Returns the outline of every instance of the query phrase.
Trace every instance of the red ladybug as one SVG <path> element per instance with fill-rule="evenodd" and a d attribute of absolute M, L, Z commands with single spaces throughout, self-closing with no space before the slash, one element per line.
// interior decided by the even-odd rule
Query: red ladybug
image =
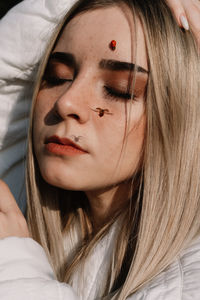
<path fill-rule="evenodd" d="M 112 40 L 110 44 L 111 51 L 112 49 L 114 51 L 116 48 L 117 42 L 114 40 Z"/>

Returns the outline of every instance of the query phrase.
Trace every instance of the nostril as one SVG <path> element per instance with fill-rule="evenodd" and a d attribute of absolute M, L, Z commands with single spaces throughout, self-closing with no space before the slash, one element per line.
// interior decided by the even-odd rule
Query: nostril
<path fill-rule="evenodd" d="M 80 120 L 80 117 L 76 114 L 68 114 L 68 117 L 74 118 L 76 120 Z"/>
<path fill-rule="evenodd" d="M 71 119 L 69 118 L 79 121 L 80 123 L 83 117 L 84 119 L 84 109 L 80 110 L 80 105 L 76 103 L 76 104 L 69 100 L 64 97 L 60 98 L 59 98 L 54 105 L 53 109 L 54 111 L 55 117 L 57 117 L 57 120 L 62 121 L 62 120 Z"/>

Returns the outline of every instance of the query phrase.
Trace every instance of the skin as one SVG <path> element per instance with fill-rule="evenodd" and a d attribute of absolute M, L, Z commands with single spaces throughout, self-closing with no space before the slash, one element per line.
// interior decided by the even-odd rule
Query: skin
<path fill-rule="evenodd" d="M 133 27 L 132 18 L 128 11 L 116 6 L 114 7 L 87 12 L 76 17 L 67 25 L 53 52 L 54 53 L 72 53 L 77 65 L 72 66 L 59 60 L 54 61 L 49 64 L 48 71 L 52 77 L 60 78 L 69 80 L 60 85 L 49 85 L 49 79 L 45 82 L 38 95 L 35 108 L 34 121 L 34 142 L 36 155 L 42 176 L 48 183 L 64 189 L 85 191 L 90 203 L 94 219 L 104 221 L 105 216 L 112 214 L 114 210 L 123 206 L 128 198 L 127 192 L 130 179 L 137 167 L 141 156 L 146 125 L 144 112 L 145 108 L 145 92 L 148 76 L 147 72 L 137 72 L 136 81 L 134 92 L 135 96 L 134 100 L 107 95 L 104 86 L 109 87 L 122 93 L 127 91 L 133 72 L 127 71 L 111 70 L 99 66 L 102 60 L 112 60 L 131 63 L 134 56 L 130 26 Z M 74 156 L 52 154 L 45 150 L 44 139 L 54 135 L 69 138 L 73 135 L 81 137 L 79 144 L 88 153 Z M 144 38 L 142 27 L 138 21 L 138 52 L 137 63 L 141 68 L 148 70 Z M 130 122 L 125 138 L 125 146 L 122 150 L 126 123 L 126 111 L 130 112 Z M 105 114 L 101 119 L 94 109 L 98 107 L 108 109 L 111 114 Z M 113 38 L 117 41 L 117 48 L 114 52 L 108 47 Z"/>
<path fill-rule="evenodd" d="M 182 25 L 180 21 L 180 16 L 185 16 L 189 24 L 190 29 L 192 32 L 197 42 L 198 47 L 200 48 L 200 1 L 198 0 L 166 0 L 166 2 L 171 10 L 179 26 L 182 27 Z"/>
<path fill-rule="evenodd" d="M 0 238 L 4 238 L 10 236 L 29 237 L 29 233 L 25 219 L 18 207 L 13 196 L 8 187 L 1 179 L 0 181 L 0 230 Z M 194 35 L 199 46 L 200 46 L 200 0 L 166 0 L 166 2 L 170 8 L 179 26 L 182 27 L 180 20 L 180 16 L 183 15 L 187 18 L 190 28 Z M 98 210 L 100 206 L 106 208 L 106 205 L 101 205 L 101 201 L 96 201 L 96 209 L 94 205 L 94 210 Z M 113 189 L 111 194 L 115 193 Z M 105 193 L 109 193 L 106 190 Z"/>

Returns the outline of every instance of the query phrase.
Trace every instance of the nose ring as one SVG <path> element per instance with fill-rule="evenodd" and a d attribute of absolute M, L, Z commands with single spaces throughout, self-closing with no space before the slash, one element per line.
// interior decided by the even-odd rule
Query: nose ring
<path fill-rule="evenodd" d="M 71 136 L 74 141 L 74 142 L 78 143 L 82 136 L 77 136 L 73 135 Z"/>

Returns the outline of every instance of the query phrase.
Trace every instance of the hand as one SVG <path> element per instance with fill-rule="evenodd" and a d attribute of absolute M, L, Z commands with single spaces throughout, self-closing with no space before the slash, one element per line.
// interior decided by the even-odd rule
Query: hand
<path fill-rule="evenodd" d="M 17 204 L 8 186 L 1 180 L 0 181 L 0 238 L 11 237 L 11 236 L 20 237 L 30 237 L 29 231 L 28 228 L 26 221 Z"/>
<path fill-rule="evenodd" d="M 200 1 L 198 0 L 165 0 L 168 5 L 170 8 L 177 22 L 180 27 L 184 27 L 187 31 L 190 28 L 195 38 L 200 50 Z"/>

